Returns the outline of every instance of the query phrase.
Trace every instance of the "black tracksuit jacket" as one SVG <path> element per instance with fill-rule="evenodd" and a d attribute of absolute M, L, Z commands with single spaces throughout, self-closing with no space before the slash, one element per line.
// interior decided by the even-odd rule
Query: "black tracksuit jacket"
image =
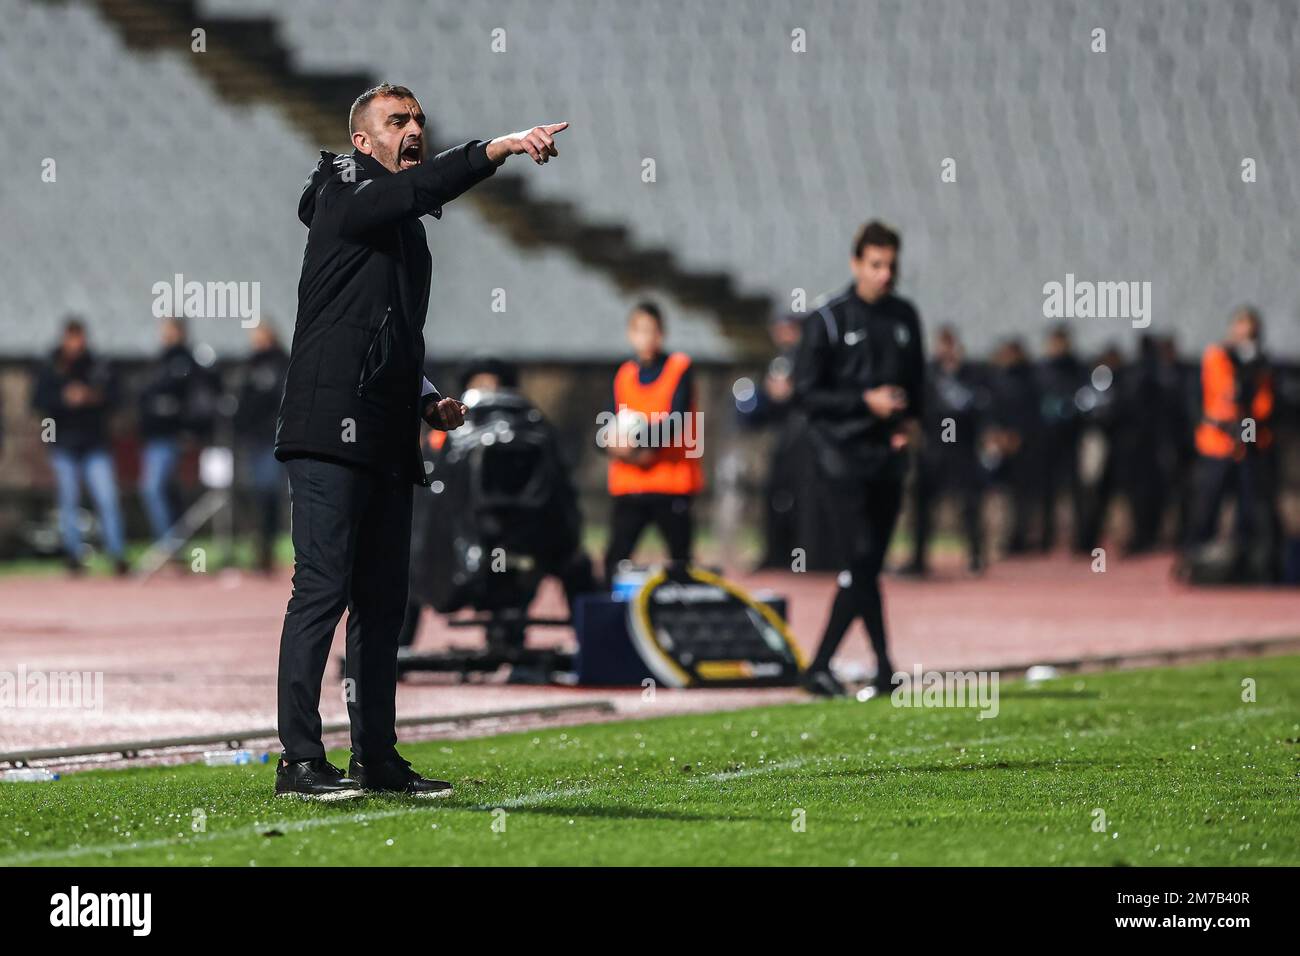
<path fill-rule="evenodd" d="M 440 219 L 441 207 L 496 171 L 483 142 L 475 140 L 433 156 L 417 167 L 394 173 L 359 151 L 340 156 L 324 151 L 299 200 L 299 218 L 309 229 L 298 293 L 298 311 L 277 425 L 275 453 L 279 460 L 307 457 L 353 464 L 427 485 L 419 447 L 419 437 L 425 322 L 433 266 L 420 216 L 431 214 Z"/>
<path fill-rule="evenodd" d="M 904 419 L 918 417 L 924 402 L 925 366 L 920 318 L 914 307 L 906 300 L 889 293 L 874 303 L 866 303 L 851 286 L 806 317 L 793 377 L 795 400 L 808 416 L 810 433 L 819 465 L 827 478 L 847 480 L 902 479 L 907 457 L 890 450 L 890 437 Z M 864 390 L 884 385 L 901 386 L 907 397 L 907 411 L 884 420 L 873 415 L 863 399 Z"/>

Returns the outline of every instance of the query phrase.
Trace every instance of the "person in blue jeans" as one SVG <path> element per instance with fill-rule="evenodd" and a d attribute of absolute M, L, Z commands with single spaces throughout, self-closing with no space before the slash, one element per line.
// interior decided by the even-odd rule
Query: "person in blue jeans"
<path fill-rule="evenodd" d="M 289 358 L 269 324 L 261 323 L 251 331 L 252 350 L 247 360 L 238 371 L 237 402 L 233 416 L 238 453 L 246 463 L 248 487 L 257 517 L 257 567 L 265 574 L 274 569 L 274 548 L 280 526 L 282 506 L 288 488 L 284 465 L 275 458 L 274 445 L 277 415 Z"/>
<path fill-rule="evenodd" d="M 114 562 L 117 573 L 125 574 L 128 569 L 124 554 L 124 533 L 113 463 L 109 447 L 107 417 L 117 394 L 110 368 L 89 352 L 84 324 L 77 318 L 66 320 L 61 340 L 46 366 L 39 372 L 32 403 L 42 418 L 42 437 L 49 446 L 56 481 L 61 533 L 68 569 L 75 574 L 82 570 L 83 544 L 78 518 L 82 483 L 86 485 L 100 521 L 104 549 Z"/>
<path fill-rule="evenodd" d="M 196 396 L 204 374 L 187 346 L 184 326 L 180 318 L 164 318 L 161 327 L 162 349 L 140 398 L 140 433 L 143 444 L 139 488 L 154 540 L 163 541 L 176 520 L 170 497 L 185 434 L 194 427 Z"/>

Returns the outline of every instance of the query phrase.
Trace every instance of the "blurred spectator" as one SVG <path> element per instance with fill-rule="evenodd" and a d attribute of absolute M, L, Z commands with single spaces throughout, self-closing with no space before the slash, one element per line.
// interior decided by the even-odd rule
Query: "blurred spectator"
<path fill-rule="evenodd" d="M 1179 357 L 1173 336 L 1162 337 L 1159 345 L 1161 374 L 1168 378 L 1169 399 L 1173 406 L 1170 416 L 1172 422 L 1177 422 L 1165 439 L 1173 447 L 1172 484 L 1171 492 L 1176 508 L 1177 519 L 1172 540 L 1180 545 L 1187 540 L 1192 519 L 1197 454 L 1195 440 L 1195 430 L 1201 414 L 1201 392 L 1199 363 L 1184 363 Z"/>
<path fill-rule="evenodd" d="M 47 365 L 38 374 L 32 404 L 41 415 L 52 420 L 53 428 L 48 434 L 51 461 L 56 478 L 60 525 L 68 568 L 74 574 L 82 571 L 82 542 L 78 519 L 82 480 L 86 484 L 98 514 L 106 552 L 113 558 L 117 574 L 125 574 L 128 569 L 124 554 L 124 532 L 108 435 L 107 418 L 116 396 L 115 384 L 110 368 L 89 351 L 84 324 L 78 318 L 67 319 L 60 342 Z"/>
<path fill-rule="evenodd" d="M 1176 478 L 1180 464 L 1184 460 L 1189 424 L 1183 407 L 1182 382 L 1172 345 L 1168 340 L 1146 334 L 1139 340 L 1139 356 L 1127 374 L 1127 394 L 1133 413 L 1128 420 L 1123 462 L 1124 484 L 1132 515 L 1132 532 L 1126 550 L 1132 554 L 1146 553 L 1158 546 L 1162 523 L 1170 502 L 1176 499 Z"/>
<path fill-rule="evenodd" d="M 916 462 L 913 520 L 913 556 L 903 573 L 922 576 L 928 572 L 928 546 L 932 531 L 932 513 L 941 496 L 949 493 L 959 501 L 970 571 L 981 572 L 985 561 L 981 515 L 985 477 L 979 454 L 979 437 L 991 400 L 985 379 L 972 363 L 967 362 L 955 329 L 944 325 L 935 336 L 934 355 L 926 381 L 924 406 L 921 418 L 922 438 Z"/>
<path fill-rule="evenodd" d="M 1040 550 L 1047 552 L 1055 546 L 1057 509 L 1062 488 L 1068 492 L 1073 530 L 1077 538 L 1082 512 L 1082 500 L 1079 473 L 1079 444 L 1081 431 L 1076 399 L 1077 392 L 1087 383 L 1087 370 L 1074 352 L 1068 327 L 1060 324 L 1050 331 L 1045 342 L 1045 355 L 1039 366 L 1039 380 L 1041 391 L 1041 461 L 1042 469 Z"/>
<path fill-rule="evenodd" d="M 1025 554 L 1029 547 L 1030 526 L 1034 515 L 1041 513 L 1042 492 L 1041 473 L 1041 395 L 1034 369 L 1021 342 L 1016 338 L 1003 343 L 996 352 L 994 363 L 992 427 L 988 434 L 991 456 L 999 462 L 999 474 L 1006 483 L 1010 509 L 1010 518 L 1005 550 L 1010 555 Z"/>
<path fill-rule="evenodd" d="M 819 493 L 820 471 L 816 465 L 806 416 L 793 401 L 793 369 L 803 329 L 804 317 L 790 313 L 772 322 L 769 329 L 777 354 L 771 361 L 759 389 L 745 378 L 732 389 L 741 423 L 750 428 L 772 427 L 777 433 L 770 452 L 764 495 L 764 551 L 759 567 L 790 570 L 796 548 L 803 550 L 804 570 L 839 570 L 847 561 L 835 529 L 839 519 L 832 499 Z"/>
<path fill-rule="evenodd" d="M 1112 499 L 1117 489 L 1122 467 L 1131 452 L 1134 420 L 1141 416 L 1132 401 L 1130 370 L 1125 368 L 1122 354 L 1116 345 L 1107 345 L 1092 371 L 1082 404 L 1086 412 L 1085 429 L 1090 430 L 1096 457 L 1082 490 L 1081 521 L 1076 538 L 1076 551 L 1089 553 L 1100 545 Z"/>
<path fill-rule="evenodd" d="M 752 427 L 762 427 L 782 423 L 792 409 L 793 388 L 792 379 L 793 359 L 797 352 L 801 333 L 801 316 L 790 314 L 769 323 L 769 331 L 777 354 L 769 363 L 761 387 L 757 389 L 743 387 L 739 384 L 733 389 L 737 410 L 743 423 Z M 741 379 L 742 383 L 753 384 L 747 379 Z"/>
<path fill-rule="evenodd" d="M 241 459 L 245 462 L 258 516 L 257 563 L 259 570 L 269 574 L 274 565 L 274 545 L 279 530 L 281 507 L 287 480 L 283 467 L 273 456 L 276 420 L 288 362 L 288 356 L 270 325 L 261 323 L 251 331 L 252 351 L 243 368 L 239 370 L 234 417 L 236 449 Z"/>
<path fill-rule="evenodd" d="M 1235 500 L 1234 542 L 1240 571 L 1250 571 L 1253 578 L 1273 578 L 1276 574 L 1278 523 L 1276 509 L 1276 459 L 1273 446 L 1272 420 L 1274 404 L 1273 372 L 1262 348 L 1262 321 L 1254 309 L 1242 308 L 1233 315 L 1226 341 L 1207 347 L 1202 360 L 1203 417 L 1196 431 L 1196 445 L 1199 455 L 1195 503 L 1189 543 L 1194 546 L 1206 544 L 1215 536 L 1224 497 L 1231 492 Z"/>
<path fill-rule="evenodd" d="M 142 445 L 139 487 L 154 540 L 160 543 L 166 537 L 175 520 L 171 499 L 172 485 L 180 456 L 183 436 L 191 425 L 192 393 L 202 372 L 187 345 L 184 325 L 180 319 L 167 317 L 161 323 L 162 348 L 140 397 L 139 429 Z"/>

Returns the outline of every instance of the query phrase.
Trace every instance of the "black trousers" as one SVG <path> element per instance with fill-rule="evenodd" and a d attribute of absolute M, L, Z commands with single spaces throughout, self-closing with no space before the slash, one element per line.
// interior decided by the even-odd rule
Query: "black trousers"
<path fill-rule="evenodd" d="M 691 557 L 692 523 L 691 507 L 692 495 L 630 494 L 613 496 L 610 539 L 605 561 L 606 585 L 611 584 L 619 563 L 631 556 L 641 535 L 650 524 L 654 524 L 665 539 L 671 560 L 675 562 L 688 562 Z"/>
<path fill-rule="evenodd" d="M 292 589 L 281 636 L 278 684 L 278 727 L 287 761 L 323 757 L 319 700 L 333 635 L 345 607 L 348 611 L 344 695 L 348 703 L 353 754 L 363 761 L 377 762 L 395 754 L 396 646 L 407 602 L 413 484 L 408 481 L 347 465 L 305 458 L 288 461 L 292 531 L 295 558 Z"/>
<path fill-rule="evenodd" d="M 900 510 L 902 498 L 902 482 L 895 477 L 852 483 L 838 482 L 828 487 L 841 507 L 843 527 L 848 535 L 849 566 L 839 576 L 837 594 L 818 650 L 809 670 L 826 670 L 853 619 L 860 617 L 863 621 L 877 659 L 877 686 L 889 686 L 893 668 L 888 652 L 882 600 L 878 580 Z"/>
<path fill-rule="evenodd" d="M 1010 554 L 1023 554 L 1029 549 L 1033 521 L 1043 510 L 1043 491 L 1041 461 L 1037 447 L 1027 444 L 1006 458 L 1005 465 L 1005 474 L 1010 512 L 1010 524 L 1005 545 L 1006 552 Z"/>
<path fill-rule="evenodd" d="M 1068 491 L 1071 513 L 1073 521 L 1072 531 L 1076 540 L 1083 513 L 1082 487 L 1079 474 L 1079 436 L 1076 430 L 1068 427 L 1047 428 L 1043 438 L 1040 459 L 1042 470 L 1042 485 L 1040 490 L 1041 528 L 1040 550 L 1047 552 L 1054 548 L 1057 540 L 1057 512 L 1061 489 Z"/>
<path fill-rule="evenodd" d="M 1276 503 L 1276 459 L 1272 454 L 1250 454 L 1240 461 L 1229 458 L 1200 457 L 1195 470 L 1196 496 L 1187 544 L 1194 547 L 1204 545 L 1215 538 L 1224 501 L 1230 499 L 1235 501 L 1236 510 L 1232 537 L 1240 551 L 1257 546 L 1275 550 L 1280 527 Z"/>
<path fill-rule="evenodd" d="M 928 565 L 928 550 L 933 528 L 933 511 L 945 494 L 950 494 L 959 500 L 963 528 L 967 543 L 969 564 L 974 568 L 983 562 L 983 532 L 982 521 L 983 479 L 978 460 L 972 456 L 956 455 L 923 455 L 918 458 L 914 488 L 913 532 L 914 536 L 912 568 L 923 571 Z"/>
<path fill-rule="evenodd" d="M 1162 454 L 1161 434 L 1140 434 L 1133 437 L 1132 446 L 1125 455 L 1122 480 L 1129 503 L 1132 517 L 1132 530 L 1127 549 L 1132 553 L 1140 553 L 1153 549 L 1158 545 L 1167 503 L 1171 496 L 1169 470 Z"/>
<path fill-rule="evenodd" d="M 1108 436 L 1102 466 L 1094 481 L 1085 490 L 1082 518 L 1075 542 L 1077 553 L 1089 554 L 1099 546 L 1106 529 L 1107 518 L 1118 482 L 1120 464 L 1118 460 L 1116 443 L 1113 436 Z"/>

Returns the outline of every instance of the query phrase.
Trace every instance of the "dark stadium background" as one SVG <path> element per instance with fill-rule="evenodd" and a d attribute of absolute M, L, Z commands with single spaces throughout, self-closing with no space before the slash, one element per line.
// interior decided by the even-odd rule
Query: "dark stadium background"
<path fill-rule="evenodd" d="M 494 354 L 521 362 L 525 386 L 567 438 L 590 521 L 603 519 L 602 463 L 585 437 L 619 359 L 625 308 L 643 294 L 662 301 L 669 317 L 669 345 L 691 351 L 699 368 L 711 490 L 723 455 L 736 455 L 747 519 L 758 519 L 768 435 L 742 431 L 730 411 L 735 378 L 759 379 L 771 352 L 763 323 L 788 309 L 797 288 L 809 303 L 844 284 L 847 237 L 863 218 L 880 215 L 904 233 L 902 292 L 916 301 L 929 330 L 953 323 L 978 359 L 1009 334 L 1023 337 L 1035 357 L 1048 323 L 1038 312 L 1041 285 L 1072 272 L 1083 278 L 1154 281 L 1154 333 L 1172 336 L 1190 369 L 1239 303 L 1261 307 L 1278 377 L 1285 514 L 1295 520 L 1297 372 L 1296 177 L 1285 150 L 1297 140 L 1296 7 L 1286 2 L 1030 3 L 647 3 L 465 4 L 148 0 L 2 0 L 6 128 L 37 131 L 8 145 L 11 173 L 0 184 L 8 248 L 0 269 L 7 302 L 0 320 L 0 380 L 4 441 L 0 459 L 0 557 L 30 552 L 25 527 L 44 518 L 52 482 L 34 435 L 29 399 L 34 364 L 46 356 L 67 313 L 87 319 L 92 347 L 115 362 L 128 386 L 113 426 L 121 487 L 129 488 L 134 460 L 132 389 L 156 344 L 148 286 L 179 271 L 201 281 L 260 281 L 264 314 L 288 343 L 303 230 L 291 210 L 318 146 L 340 147 L 346 108 L 356 93 L 378 79 L 407 83 L 426 98 L 436 143 L 512 129 L 541 115 L 571 120 L 563 160 L 533 176 L 510 171 L 460 203 L 429 230 L 436 271 L 428 355 L 435 381 L 452 381 L 465 360 Z M 235 320 L 193 320 L 190 342 L 211 345 L 218 372 L 239 361 L 248 346 Z M 1072 322 L 1085 360 L 1113 340 L 1132 358 L 1136 334 L 1121 320 Z M 44 157 L 59 161 L 57 184 L 34 178 Z M 1255 159 L 1259 180 L 1247 186 L 1237 176 L 1242 157 Z M 144 531 L 132 494 L 123 494 L 133 536 Z M 956 158 L 958 182 L 940 185 L 939 162 Z M 509 294 L 506 314 L 490 312 L 492 288 Z M 1107 29 L 1105 53 L 1089 49 L 1097 26 Z M 656 182 L 641 181 L 644 158 L 656 159 Z"/>

